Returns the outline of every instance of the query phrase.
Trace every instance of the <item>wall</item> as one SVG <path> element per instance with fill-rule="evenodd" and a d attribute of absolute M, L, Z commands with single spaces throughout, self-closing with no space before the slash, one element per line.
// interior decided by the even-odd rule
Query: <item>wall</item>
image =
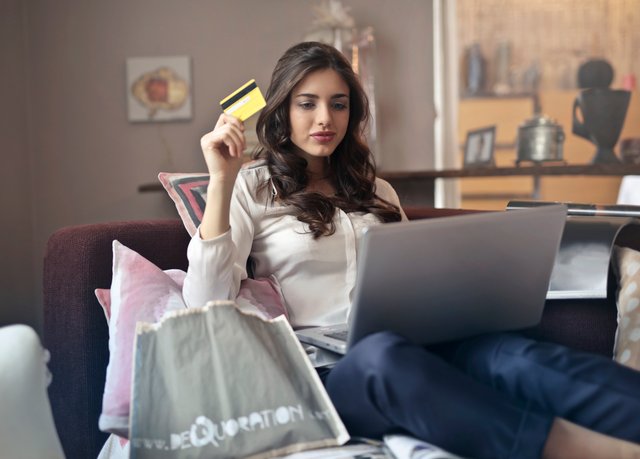
<path fill-rule="evenodd" d="M 35 284 L 33 236 L 31 172 L 28 145 L 27 98 L 24 8 L 21 0 L 5 0 L 0 3 L 0 46 L 3 69 L 0 73 L 0 97 L 3 107 L 0 111 L 0 165 L 0 209 L 2 209 L 2 236 L 0 240 L 0 326 L 18 322 L 37 326 L 34 310 L 36 294 L 34 288 Z"/>
<path fill-rule="evenodd" d="M 51 233 L 63 226 L 113 220 L 176 217 L 174 207 L 162 193 L 137 193 L 139 184 L 154 182 L 160 170 L 201 171 L 205 168 L 199 149 L 199 137 L 212 126 L 219 113 L 218 101 L 252 76 L 266 89 L 274 62 L 287 47 L 303 39 L 313 20 L 311 7 L 319 2 L 292 0 L 193 0 L 186 2 L 151 0 L 98 2 L 26 0 L 26 51 L 14 60 L 27 60 L 28 87 L 15 86 L 18 90 L 12 103 L 13 112 L 24 113 L 24 100 L 29 93 L 29 136 L 25 124 L 14 130 L 23 152 L 28 142 L 29 155 L 14 158 L 18 170 L 33 178 L 32 198 L 24 197 L 26 206 L 33 204 L 33 223 L 24 214 L 18 230 L 27 234 L 34 228 L 33 244 L 26 248 L 32 251 L 38 292 L 44 244 Z M 433 125 L 431 61 L 431 1 L 415 0 L 388 2 L 383 0 L 345 0 L 359 26 L 372 25 L 377 33 L 379 72 L 377 76 L 380 143 L 384 170 L 429 169 L 432 165 Z M 194 99 L 193 119 L 187 122 L 136 124 L 127 122 L 125 98 L 125 61 L 128 57 L 167 55 L 191 55 Z M 2 52 L 9 52 L 13 41 L 2 40 Z M 40 308 L 30 313 L 39 321 Z M 21 12 L 14 0 L 13 16 Z M 31 157 L 30 169 L 23 158 Z"/>

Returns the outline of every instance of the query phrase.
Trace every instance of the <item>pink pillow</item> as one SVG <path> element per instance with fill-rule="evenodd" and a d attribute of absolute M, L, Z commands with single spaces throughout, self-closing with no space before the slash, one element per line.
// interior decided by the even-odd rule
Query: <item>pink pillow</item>
<path fill-rule="evenodd" d="M 102 309 L 106 319 L 108 324 L 109 323 L 111 312 L 111 302 L 110 289 L 95 289 L 94 293 L 95 293 L 97 299 Z"/>
<path fill-rule="evenodd" d="M 111 313 L 111 296 L 110 289 L 103 289 L 97 288 L 94 292 L 99 303 L 102 309 L 108 324 L 110 319 Z M 178 285 L 182 288 L 186 274 L 183 270 L 172 269 L 170 270 L 164 270 L 163 272 L 173 279 Z"/>
<path fill-rule="evenodd" d="M 273 275 L 268 278 L 263 278 L 255 279 L 247 278 L 241 282 L 239 292 L 235 301 L 238 308 L 243 311 L 255 314 L 268 321 L 283 314 L 288 321 L 289 317 L 284 305 L 284 301 L 279 283 Z"/>
<path fill-rule="evenodd" d="M 113 241 L 113 276 L 110 292 L 99 288 L 96 294 L 109 320 L 109 347 L 110 355 L 103 397 L 102 413 L 99 420 L 99 429 L 128 438 L 133 351 L 136 323 L 141 321 L 153 323 L 159 321 L 166 312 L 186 308 L 182 295 L 182 282 L 184 278 L 184 272 L 173 270 L 171 275 L 163 271 L 140 255 L 117 241 Z"/>

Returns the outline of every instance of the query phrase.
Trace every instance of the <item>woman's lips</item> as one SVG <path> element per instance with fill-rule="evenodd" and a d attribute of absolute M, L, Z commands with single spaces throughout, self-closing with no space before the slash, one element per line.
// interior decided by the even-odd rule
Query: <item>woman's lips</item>
<path fill-rule="evenodd" d="M 326 131 L 328 132 L 318 132 L 311 134 L 311 137 L 315 139 L 317 141 L 321 143 L 326 143 L 330 142 L 334 139 L 336 134 L 334 132 L 330 132 Z"/>

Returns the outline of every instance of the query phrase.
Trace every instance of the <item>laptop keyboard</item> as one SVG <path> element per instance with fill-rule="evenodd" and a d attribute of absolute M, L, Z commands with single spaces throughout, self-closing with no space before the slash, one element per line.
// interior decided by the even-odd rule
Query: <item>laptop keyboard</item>
<path fill-rule="evenodd" d="M 347 341 L 348 334 L 348 330 L 340 330 L 342 331 L 338 331 L 324 334 L 327 336 L 327 337 L 342 341 Z"/>

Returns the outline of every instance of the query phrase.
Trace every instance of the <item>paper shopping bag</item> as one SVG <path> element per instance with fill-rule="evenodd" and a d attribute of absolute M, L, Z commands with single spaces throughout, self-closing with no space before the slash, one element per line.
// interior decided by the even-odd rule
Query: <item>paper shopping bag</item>
<path fill-rule="evenodd" d="M 232 302 L 214 302 L 202 308 L 172 312 L 158 324 L 138 324 L 136 334 L 131 412 L 131 458 L 266 458 L 312 448 L 343 444 L 349 437 L 314 369 L 309 362 L 291 327 L 284 317 L 268 320 L 239 311 Z"/>

